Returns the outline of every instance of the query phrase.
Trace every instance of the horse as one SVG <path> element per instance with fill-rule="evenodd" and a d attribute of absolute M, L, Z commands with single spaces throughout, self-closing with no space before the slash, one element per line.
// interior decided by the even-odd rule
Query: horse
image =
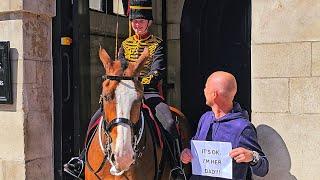
<path fill-rule="evenodd" d="M 141 179 L 152 180 L 169 179 L 171 169 L 166 161 L 168 157 L 166 149 L 161 143 L 154 130 L 159 128 L 152 129 L 152 114 L 147 112 L 147 108 L 143 108 L 143 86 L 138 78 L 139 73 L 143 68 L 144 64 L 149 57 L 149 52 L 146 47 L 143 52 L 136 62 L 129 62 L 125 68 L 119 60 L 112 61 L 109 55 L 104 49 L 100 47 L 99 56 L 105 70 L 105 75 L 103 76 L 102 91 L 100 99 L 103 113 L 99 123 L 87 144 L 85 160 L 85 180 L 143 180 Z M 170 107 L 174 118 L 178 119 L 180 123 L 179 129 L 182 137 L 182 147 L 187 146 L 187 141 L 190 139 L 188 126 L 181 124 L 186 124 L 186 119 L 180 111 L 174 108 Z"/>

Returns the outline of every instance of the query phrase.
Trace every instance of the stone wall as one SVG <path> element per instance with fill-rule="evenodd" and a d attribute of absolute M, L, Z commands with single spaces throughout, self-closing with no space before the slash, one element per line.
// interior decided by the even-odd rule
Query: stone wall
<path fill-rule="evenodd" d="M 13 104 L 5 105 L 0 103 L 0 125 L 1 129 L 0 134 L 0 179 L 44 179 L 53 179 L 53 139 L 52 126 L 53 120 L 52 73 L 52 18 L 55 14 L 55 0 L 40 1 L 40 0 L 5 0 L 0 2 L 0 41 L 10 41 L 10 56 L 12 72 L 13 96 Z"/>
<path fill-rule="evenodd" d="M 317 179 L 320 163 L 317 158 L 320 154 L 318 150 L 320 146 L 320 33 L 320 0 L 293 0 L 289 1 L 277 0 L 266 1 L 264 0 L 256 0 L 252 2 L 252 119 L 257 128 L 259 140 L 270 161 L 270 170 L 268 175 L 264 178 L 256 178 L 259 179 L 281 180 L 302 179 Z"/>

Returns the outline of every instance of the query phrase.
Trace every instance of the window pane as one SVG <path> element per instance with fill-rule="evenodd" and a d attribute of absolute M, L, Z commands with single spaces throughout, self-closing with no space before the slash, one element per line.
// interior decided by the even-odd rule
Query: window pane
<path fill-rule="evenodd" d="M 104 10 L 103 3 L 104 5 L 106 0 L 89 0 L 89 8 L 92 9 L 103 12 Z"/>
<path fill-rule="evenodd" d="M 123 1 L 124 0 L 113 0 L 113 13 L 121 15 L 125 15 L 125 9 L 124 11 Z M 129 1 L 124 1 L 125 2 L 127 3 Z"/>

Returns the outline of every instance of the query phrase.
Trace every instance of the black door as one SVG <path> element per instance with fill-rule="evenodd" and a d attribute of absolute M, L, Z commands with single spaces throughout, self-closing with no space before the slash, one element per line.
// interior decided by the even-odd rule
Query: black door
<path fill-rule="evenodd" d="M 61 37 L 68 37 L 72 38 L 72 6 L 71 1 L 65 1 L 57 0 L 56 5 L 57 13 L 56 11 L 56 16 L 53 20 L 53 62 L 54 82 L 53 86 L 54 90 L 54 171 L 55 179 L 66 179 L 69 177 L 64 174 L 62 165 L 74 154 L 74 121 L 73 123 L 74 115 L 73 107 L 74 99 L 73 84 L 74 86 L 73 71 L 73 49 L 72 45 L 61 45 L 60 40 Z"/>
<path fill-rule="evenodd" d="M 90 83 L 89 72 L 90 54 L 89 39 L 89 9 L 88 0 L 69 1 L 65 0 L 56 0 L 56 16 L 53 20 L 53 64 L 54 82 L 53 86 L 54 90 L 54 179 L 75 179 L 63 172 L 63 164 L 69 161 L 71 157 L 78 155 L 83 148 L 83 144 L 90 114 L 90 96 L 89 89 L 85 86 Z M 63 43 L 62 37 L 68 37 L 73 40 L 71 44 Z"/>
<path fill-rule="evenodd" d="M 201 114 L 210 109 L 205 104 L 203 90 L 206 79 L 212 72 L 219 70 L 230 72 L 236 77 L 238 84 L 238 92 L 235 99 L 246 109 L 250 112 L 251 102 L 250 46 L 251 24 L 251 0 L 238 1 L 228 0 L 186 0 L 183 9 L 181 25 L 181 81 L 182 85 L 181 94 L 181 99 L 182 109 L 195 127 L 201 115 Z"/>

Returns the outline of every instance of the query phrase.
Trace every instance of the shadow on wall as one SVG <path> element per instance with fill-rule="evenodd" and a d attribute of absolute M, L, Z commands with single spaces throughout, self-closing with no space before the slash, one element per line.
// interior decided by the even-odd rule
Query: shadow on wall
<path fill-rule="evenodd" d="M 268 174 L 264 177 L 260 177 L 254 176 L 254 180 L 296 180 L 296 177 L 294 176 L 290 173 L 291 165 L 291 159 L 286 145 L 284 141 L 280 135 L 272 128 L 270 126 L 264 125 L 259 125 L 257 128 L 258 140 L 261 147 L 265 153 L 268 158 L 269 162 L 269 170 Z"/>

